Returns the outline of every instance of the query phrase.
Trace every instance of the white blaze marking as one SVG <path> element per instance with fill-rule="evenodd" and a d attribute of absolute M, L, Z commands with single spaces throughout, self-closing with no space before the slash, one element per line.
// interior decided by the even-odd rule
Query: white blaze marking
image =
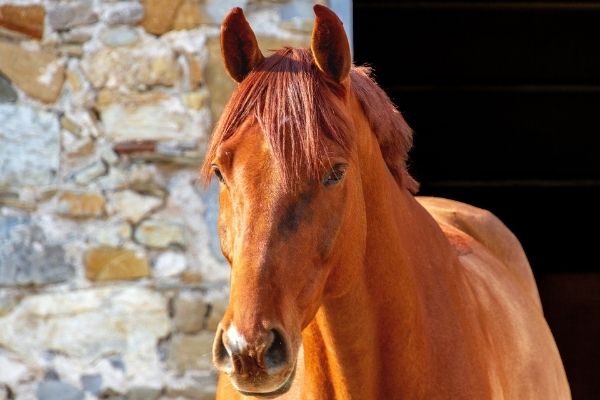
<path fill-rule="evenodd" d="M 231 351 L 236 353 L 243 352 L 247 346 L 247 342 L 244 337 L 240 334 L 234 325 L 232 324 L 228 329 L 226 333 L 228 338 L 227 342 L 229 346 Z"/>

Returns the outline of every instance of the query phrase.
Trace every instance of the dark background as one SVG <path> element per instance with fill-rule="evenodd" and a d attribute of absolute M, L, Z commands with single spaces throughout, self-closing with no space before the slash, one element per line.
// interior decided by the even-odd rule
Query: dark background
<path fill-rule="evenodd" d="M 395 102 L 415 131 L 415 146 L 411 158 L 411 170 L 422 185 L 421 194 L 452 198 L 488 209 L 501 218 L 522 242 L 536 276 L 547 319 L 554 334 L 566 368 L 574 399 L 596 399 L 600 389 L 600 180 L 600 2 L 516 1 L 376 1 L 354 0 L 354 50 L 356 64 L 367 63 L 374 67 L 377 80 Z"/>

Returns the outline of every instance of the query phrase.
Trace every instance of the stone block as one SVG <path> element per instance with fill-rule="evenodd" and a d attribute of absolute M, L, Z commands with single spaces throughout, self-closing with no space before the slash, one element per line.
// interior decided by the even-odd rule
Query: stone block
<path fill-rule="evenodd" d="M 53 182 L 60 165 L 60 131 L 58 119 L 53 113 L 34 109 L 24 105 L 0 104 L 0 163 L 0 187 L 6 186 L 46 185 Z"/>
<path fill-rule="evenodd" d="M 124 24 L 133 25 L 141 21 L 144 15 L 144 8 L 141 4 L 133 2 L 125 2 L 121 3 L 118 3 L 106 11 L 105 20 L 108 25 L 120 25 Z"/>
<path fill-rule="evenodd" d="M 10 386 L 15 387 L 23 382 L 32 380 L 34 376 L 32 372 L 25 363 L 15 357 L 4 352 L 0 352 L 0 384 L 6 384 Z"/>
<path fill-rule="evenodd" d="M 164 278 L 173 277 L 178 275 L 185 271 L 187 264 L 185 254 L 171 251 L 167 251 L 160 254 L 157 258 L 153 266 L 152 276 L 156 278 Z"/>
<path fill-rule="evenodd" d="M 62 56 L 66 57 L 70 57 L 81 58 L 84 52 L 83 47 L 82 45 L 76 44 L 63 44 L 65 45 L 60 45 L 57 49 L 59 54 Z"/>
<path fill-rule="evenodd" d="M 94 374 L 87 374 L 81 375 L 80 379 L 81 385 L 85 391 L 95 395 L 99 393 L 102 387 L 102 383 L 103 379 L 101 374 L 96 373 Z"/>
<path fill-rule="evenodd" d="M 63 115 L 60 119 L 61 127 L 65 129 L 74 135 L 78 137 L 81 136 L 82 129 L 80 125 L 72 119 L 65 115 Z"/>
<path fill-rule="evenodd" d="M 66 258 L 65 251 L 60 243 L 49 242 L 41 228 L 31 221 L 29 217 L 23 217 L 0 215 L 0 268 L 0 286 L 13 286 L 42 285 L 66 281 L 74 276 L 74 268 Z"/>
<path fill-rule="evenodd" d="M 82 168 L 74 173 L 73 179 L 77 184 L 82 185 L 87 185 L 95 179 L 106 174 L 107 172 L 107 168 L 105 164 L 101 161 L 96 161 Z"/>
<path fill-rule="evenodd" d="M 202 400 L 215 400 L 216 384 L 216 380 L 214 376 L 208 372 L 204 374 L 187 374 L 178 379 L 169 381 L 165 391 L 167 398 Z"/>
<path fill-rule="evenodd" d="M 47 49 L 33 49 L 22 47 L 17 43 L 0 41 L 0 71 L 28 95 L 35 99 L 48 103 L 54 102 L 58 97 L 62 89 L 65 77 L 63 61 L 58 58 L 55 51 Z"/>
<path fill-rule="evenodd" d="M 159 197 L 143 195 L 131 190 L 123 190 L 112 194 L 109 198 L 110 202 L 110 210 L 112 214 L 127 220 L 133 223 L 137 223 L 152 212 L 160 208 L 164 201 Z"/>
<path fill-rule="evenodd" d="M 38 385 L 36 392 L 36 396 L 38 400 L 84 400 L 85 396 L 84 392 L 77 388 L 67 383 L 55 380 L 49 380 L 43 381 Z"/>
<path fill-rule="evenodd" d="M 168 248 L 172 246 L 182 248 L 186 245 L 183 228 L 179 225 L 159 220 L 145 220 L 135 230 L 134 235 L 134 239 L 139 243 L 151 248 L 164 249 Z"/>
<path fill-rule="evenodd" d="M 104 357 L 121 356 L 127 380 L 134 385 L 138 380 L 152 382 L 160 378 L 161 368 L 158 357 L 157 342 L 169 333 L 170 325 L 166 299 L 159 293 L 141 287 L 115 287 L 107 286 L 99 288 L 38 294 L 28 296 L 7 316 L 0 318 L 0 346 L 33 363 L 38 368 L 46 366 L 49 360 L 44 361 L 43 356 L 51 349 L 57 359 L 74 360 L 70 370 L 75 366 L 89 366 L 89 373 L 101 373 L 103 377 L 103 387 L 109 387 L 111 375 L 116 373 Z"/>
<path fill-rule="evenodd" d="M 209 94 L 207 89 L 202 89 L 188 93 L 182 95 L 182 100 L 186 107 L 191 109 L 200 110 L 206 107 L 209 102 Z"/>
<path fill-rule="evenodd" d="M 172 28 L 175 30 L 184 30 L 196 28 L 201 24 L 211 22 L 210 17 L 205 13 L 199 0 L 183 0 L 180 5 L 175 15 Z"/>
<path fill-rule="evenodd" d="M 126 398 L 128 400 L 157 400 L 162 392 L 160 388 L 141 386 L 134 386 L 128 390 Z"/>
<path fill-rule="evenodd" d="M 111 47 L 130 46 L 135 44 L 139 39 L 139 35 L 137 31 L 133 28 L 125 26 L 119 26 L 117 27 L 110 28 L 103 30 L 100 34 L 100 38 L 103 43 L 107 46 Z"/>
<path fill-rule="evenodd" d="M 84 28 L 73 29 L 62 33 L 61 38 L 64 43 L 75 44 L 82 44 L 86 42 L 92 38 L 91 34 Z"/>
<path fill-rule="evenodd" d="M 16 92 L 12 86 L 10 81 L 0 73 L 0 103 L 13 103 L 17 100 L 18 96 Z"/>
<path fill-rule="evenodd" d="M 183 0 L 143 0 L 144 12 L 144 17 L 141 24 L 147 32 L 158 35 L 165 33 L 172 29 L 177 12 Z"/>
<path fill-rule="evenodd" d="M 203 298 L 200 294 L 196 294 L 183 292 L 174 300 L 173 306 L 174 312 L 174 316 L 173 320 L 176 330 L 182 333 L 191 334 L 199 332 L 203 328 L 205 316 L 207 311 L 207 305 Z"/>
<path fill-rule="evenodd" d="M 168 45 L 152 37 L 145 37 L 139 42 L 134 46 L 103 47 L 84 56 L 81 63 L 84 72 L 94 87 L 99 88 L 144 90 L 152 86 L 173 86 L 178 78 L 178 68 L 174 53 Z"/>
<path fill-rule="evenodd" d="M 145 277 L 149 275 L 149 267 L 147 259 L 128 249 L 105 246 L 89 249 L 85 255 L 84 260 L 87 278 L 93 281 L 104 281 L 127 280 Z"/>
<path fill-rule="evenodd" d="M 93 4 L 92 0 L 80 0 L 75 2 L 54 4 L 48 10 L 48 21 L 51 27 L 56 30 L 64 30 L 78 26 L 91 24 L 98 21 L 98 17 L 93 8 Z"/>
<path fill-rule="evenodd" d="M 100 193 L 90 193 L 64 192 L 58 196 L 58 212 L 63 215 L 74 218 L 97 218 L 102 217 L 105 213 L 105 201 L 104 196 Z"/>
<path fill-rule="evenodd" d="M 0 5 L 0 26 L 13 31 L 19 32 L 36 39 L 40 39 L 43 37 L 44 29 L 45 10 L 42 5 L 34 4 L 28 5 L 8 4 Z"/>
<path fill-rule="evenodd" d="M 181 372 L 192 370 L 201 370 L 208 371 L 212 369 L 212 347 L 214 336 L 212 332 L 204 331 L 196 335 L 186 335 L 178 334 L 173 336 L 169 350 L 169 364 Z"/>
<path fill-rule="evenodd" d="M 176 140 L 187 142 L 196 139 L 205 138 L 208 134 L 210 123 L 210 116 L 206 110 L 191 110 L 185 106 L 183 101 L 178 98 L 147 98 L 148 101 L 138 101 L 137 96 L 131 99 L 127 99 L 122 102 L 112 102 L 102 107 L 101 116 L 107 137 L 116 142 L 132 142 Z M 103 97 L 98 101 L 107 101 Z"/>
<path fill-rule="evenodd" d="M 126 222 L 122 222 L 115 225 L 110 225 L 100 228 L 97 232 L 95 236 L 96 241 L 100 244 L 107 246 L 120 246 L 126 241 L 131 238 L 132 229 L 130 224 Z"/>

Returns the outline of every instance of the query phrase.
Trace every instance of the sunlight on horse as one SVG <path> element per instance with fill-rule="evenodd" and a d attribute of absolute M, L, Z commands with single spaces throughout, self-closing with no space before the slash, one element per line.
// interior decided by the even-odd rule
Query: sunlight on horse
<path fill-rule="evenodd" d="M 450 200 L 414 197 L 419 186 L 407 172 L 406 161 L 412 142 L 412 131 L 383 91 L 374 83 L 367 68 L 352 67 L 349 45 L 340 20 L 326 7 L 315 6 L 316 19 L 310 50 L 284 48 L 266 58 L 261 54 L 254 34 L 239 7 L 231 11 L 223 23 L 221 40 L 224 62 L 230 76 L 239 83 L 215 131 L 201 174 L 206 182 L 214 175 L 220 182 L 219 229 L 222 251 L 231 265 L 230 303 L 214 340 L 213 360 L 220 373 L 218 399 L 262 398 L 311 399 L 565 399 L 571 398 L 560 356 L 546 322 L 530 267 L 517 238 L 489 212 Z"/>

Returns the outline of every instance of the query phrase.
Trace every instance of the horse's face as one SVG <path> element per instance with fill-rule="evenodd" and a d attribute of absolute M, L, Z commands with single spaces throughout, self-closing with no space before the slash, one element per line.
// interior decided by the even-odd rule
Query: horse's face
<path fill-rule="evenodd" d="M 301 341 L 301 330 L 309 324 L 325 297 L 338 295 L 348 288 L 358 272 L 360 249 L 364 248 L 364 207 L 359 176 L 352 160 L 332 143 L 328 150 L 332 164 L 323 170 L 319 180 L 306 176 L 301 179 L 304 183 L 293 189 L 283 184 L 259 125 L 249 119 L 237 134 L 221 145 L 213 162 L 215 173 L 221 181 L 219 227 L 222 250 L 231 265 L 231 286 L 230 303 L 216 336 L 214 354 L 216 366 L 229 374 L 236 388 L 248 393 L 284 391 L 291 382 Z"/>
<path fill-rule="evenodd" d="M 349 289 L 357 276 L 362 261 L 366 229 L 361 180 L 353 151 L 323 137 L 319 141 L 321 161 L 294 169 L 295 185 L 290 185 L 281 167 L 286 158 L 276 154 L 266 137 L 281 136 L 278 128 L 265 135 L 263 122 L 249 112 L 231 135 L 223 137 L 210 149 L 203 172 L 212 171 L 220 181 L 220 200 L 219 229 L 222 251 L 231 266 L 230 303 L 216 334 L 212 355 L 216 367 L 229 376 L 234 387 L 244 394 L 258 396 L 274 396 L 286 392 L 292 383 L 301 341 L 301 332 L 311 321 L 322 303 L 330 296 L 339 296 Z M 312 59 L 304 63 L 314 69 L 316 64 L 324 81 L 346 85 L 350 64 L 349 46 L 340 21 L 332 12 L 321 6 L 315 6 L 317 16 L 312 44 Z M 240 9 L 233 9 L 223 23 L 221 41 L 225 65 L 230 75 L 240 83 L 256 66 L 268 64 L 258 49 L 256 39 Z M 284 126 L 299 120 L 320 121 L 313 109 L 303 103 L 314 101 L 315 96 L 302 97 L 297 86 L 290 84 L 278 98 L 284 98 L 282 107 L 270 107 L 280 113 L 275 119 Z M 337 98 L 335 115 L 350 113 L 348 100 Z M 285 109 L 288 96 L 298 96 L 293 107 Z M 290 73 L 290 69 L 282 68 L 278 77 Z M 303 118 L 298 118 L 298 109 L 304 109 Z M 288 150 L 292 155 L 298 149 L 293 145 Z M 263 101 L 265 95 L 259 94 L 257 102 Z M 239 104 L 248 104 L 250 95 Z M 290 77 L 293 82 L 299 75 Z"/>

